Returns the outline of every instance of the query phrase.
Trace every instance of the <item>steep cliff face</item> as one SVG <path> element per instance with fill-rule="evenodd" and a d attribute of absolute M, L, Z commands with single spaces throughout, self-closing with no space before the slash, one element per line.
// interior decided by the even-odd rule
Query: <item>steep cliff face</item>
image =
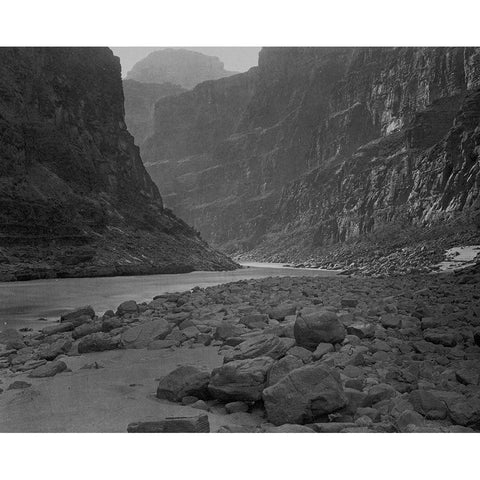
<path fill-rule="evenodd" d="M 144 83 L 133 80 L 123 80 L 123 88 L 125 100 L 125 122 L 129 132 L 133 135 L 136 145 L 141 146 L 144 141 L 153 133 L 153 116 L 155 103 L 161 98 L 178 94 L 187 91 L 182 87 L 169 83 L 158 84 L 154 83 Z"/>
<path fill-rule="evenodd" d="M 153 52 L 143 59 L 136 63 L 128 73 L 126 78 L 146 83 L 155 83 L 159 84 L 168 82 L 189 89 L 204 81 L 222 78 L 232 75 L 237 72 L 231 72 L 224 69 L 224 64 L 220 61 L 218 57 L 205 55 L 198 52 L 182 49 L 167 48 Z"/>
<path fill-rule="evenodd" d="M 159 191 L 144 168 L 138 150 L 124 123 L 123 94 L 119 60 L 106 48 L 0 48 L 0 279 L 7 280 L 61 276 L 102 275 L 180 271 L 196 268 L 232 268 L 232 262 L 208 247 L 193 230 L 163 207 Z"/>
<path fill-rule="evenodd" d="M 430 225 L 464 216 L 475 217 L 479 210 L 480 168 L 479 164 L 480 52 L 479 48 L 264 48 L 260 54 L 258 69 L 230 78 L 197 86 L 192 92 L 160 101 L 156 106 L 154 135 L 146 141 L 145 160 L 153 178 L 165 193 L 166 204 L 189 221 L 211 241 L 232 252 L 249 252 L 264 258 L 288 259 L 305 257 L 339 242 L 351 241 L 393 225 Z M 242 102 L 229 111 L 226 84 Z M 203 137 L 202 130 L 210 131 L 209 141 L 192 141 Z"/>

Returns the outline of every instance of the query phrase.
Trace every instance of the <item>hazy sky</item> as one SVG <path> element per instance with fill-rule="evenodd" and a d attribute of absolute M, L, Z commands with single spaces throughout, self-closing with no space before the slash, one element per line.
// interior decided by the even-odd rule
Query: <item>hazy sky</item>
<path fill-rule="evenodd" d="M 242 72 L 247 70 L 258 63 L 258 53 L 262 47 L 181 47 L 208 55 L 218 56 L 224 63 L 226 70 Z M 162 47 L 110 47 L 115 55 L 120 57 L 122 68 L 122 76 L 125 76 L 135 63 L 143 58 L 152 52 L 164 48 Z"/>

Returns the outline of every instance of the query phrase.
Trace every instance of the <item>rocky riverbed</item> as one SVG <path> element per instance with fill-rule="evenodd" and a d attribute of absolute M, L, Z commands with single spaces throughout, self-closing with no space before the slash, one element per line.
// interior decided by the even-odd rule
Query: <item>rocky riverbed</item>
<path fill-rule="evenodd" d="M 289 277 L 248 280 L 180 293 L 162 294 L 145 304 L 128 301 L 101 315 L 86 306 L 63 315 L 59 322 L 28 333 L 10 329 L 0 332 L 0 431 L 86 431 L 175 432 L 472 432 L 480 430 L 480 267 L 479 263 L 461 272 L 384 278 L 322 277 Z"/>

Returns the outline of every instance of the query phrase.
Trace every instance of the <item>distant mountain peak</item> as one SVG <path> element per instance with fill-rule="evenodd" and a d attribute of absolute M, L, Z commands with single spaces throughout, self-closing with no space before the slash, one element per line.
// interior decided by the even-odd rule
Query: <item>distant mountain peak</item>
<path fill-rule="evenodd" d="M 239 73 L 225 70 L 223 62 L 217 57 L 204 54 L 186 49 L 164 48 L 153 52 L 135 64 L 127 74 L 127 79 L 135 80 L 148 83 L 164 83 L 169 82 L 190 89 L 202 82 L 226 77 Z"/>

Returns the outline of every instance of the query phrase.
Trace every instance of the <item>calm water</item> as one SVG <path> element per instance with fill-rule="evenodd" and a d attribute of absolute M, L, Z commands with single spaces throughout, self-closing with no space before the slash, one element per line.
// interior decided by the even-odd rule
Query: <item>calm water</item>
<path fill-rule="evenodd" d="M 6 326 L 17 328 L 24 326 L 43 326 L 44 322 L 38 322 L 38 318 L 57 319 L 63 313 L 76 307 L 89 304 L 100 314 L 109 309 L 114 309 L 125 300 L 133 299 L 138 302 L 149 301 L 156 295 L 168 292 L 186 291 L 196 286 L 205 287 L 244 279 L 261 278 L 272 276 L 332 276 L 336 274 L 331 271 L 285 268 L 278 264 L 245 263 L 246 268 L 228 272 L 196 272 L 181 274 L 117 277 L 55 279 L 20 282 L 8 282 L 0 283 L 0 330 Z"/>

